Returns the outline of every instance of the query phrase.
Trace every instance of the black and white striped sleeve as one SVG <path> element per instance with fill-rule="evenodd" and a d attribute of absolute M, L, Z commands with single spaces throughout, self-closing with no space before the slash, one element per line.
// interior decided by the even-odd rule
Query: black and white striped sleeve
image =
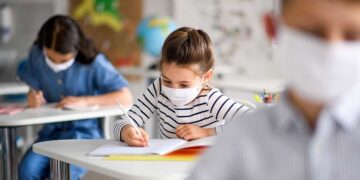
<path fill-rule="evenodd" d="M 156 108 L 157 104 L 157 98 L 159 91 L 159 80 L 156 80 L 150 85 L 142 95 L 138 98 L 136 102 L 131 108 L 128 112 L 129 117 L 131 118 L 138 127 L 142 127 L 146 121 L 150 119 Z M 121 140 L 121 132 L 124 127 L 130 123 L 123 118 L 116 121 L 114 127 L 114 136 L 116 140 Z"/>
<path fill-rule="evenodd" d="M 230 122 L 236 114 L 244 114 L 252 111 L 253 110 L 249 107 L 245 105 L 239 103 L 224 95 L 219 91 L 210 91 L 208 97 L 208 105 L 210 113 L 214 116 L 216 120 L 221 121 L 222 121 L 221 126 L 216 127 L 216 133 L 221 133 L 222 130 L 224 125 Z"/>

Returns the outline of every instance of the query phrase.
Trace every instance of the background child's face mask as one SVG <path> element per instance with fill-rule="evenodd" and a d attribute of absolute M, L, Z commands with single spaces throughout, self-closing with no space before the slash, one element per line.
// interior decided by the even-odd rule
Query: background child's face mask
<path fill-rule="evenodd" d="M 75 61 L 76 54 L 72 59 L 71 59 L 65 62 L 66 63 L 57 64 L 50 60 L 45 51 L 44 52 L 45 61 L 48 66 L 51 69 L 56 73 L 61 72 L 59 71 L 63 71 L 71 67 L 72 65 Z"/>
<path fill-rule="evenodd" d="M 328 43 L 305 33 L 289 28 L 284 25 L 281 28 L 279 35 L 278 47 L 276 49 L 277 58 L 280 63 L 284 77 L 287 81 L 290 88 L 295 91 L 304 98 L 314 102 L 326 103 L 330 101 L 338 98 L 352 89 L 360 82 L 360 42 L 346 42 Z"/>

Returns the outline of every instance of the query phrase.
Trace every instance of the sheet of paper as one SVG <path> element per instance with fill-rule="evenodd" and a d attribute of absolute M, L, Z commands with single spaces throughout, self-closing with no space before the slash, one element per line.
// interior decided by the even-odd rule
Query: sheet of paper
<path fill-rule="evenodd" d="M 104 158 L 104 160 L 117 161 L 192 161 L 197 159 L 199 157 L 197 156 L 170 156 L 152 155 L 111 155 L 109 156 Z"/>
<path fill-rule="evenodd" d="M 56 104 L 54 103 L 48 103 L 50 104 L 45 104 L 39 107 L 35 108 L 31 108 L 27 107 L 25 110 L 25 112 L 35 112 L 39 113 L 46 112 L 54 112 L 61 111 L 61 108 L 56 108 Z"/>
<path fill-rule="evenodd" d="M 65 110 L 71 110 L 86 111 L 94 111 L 99 109 L 100 107 L 99 105 L 89 106 L 82 106 L 72 105 L 68 105 L 62 108 Z"/>
<path fill-rule="evenodd" d="M 190 141 L 178 148 L 184 149 L 183 148 L 195 147 L 200 146 L 200 147 L 203 146 L 211 146 L 215 143 L 216 137 L 217 136 L 212 136 L 208 137 L 196 140 Z"/>
<path fill-rule="evenodd" d="M 174 150 L 184 144 L 188 142 L 187 141 L 180 139 L 151 139 L 148 147 L 131 147 L 129 146 L 125 143 L 115 141 L 105 145 L 101 146 L 94 150 L 89 153 L 90 156 L 98 156 L 117 155 L 135 155 L 154 154 L 158 154 L 160 155 L 165 154 Z"/>

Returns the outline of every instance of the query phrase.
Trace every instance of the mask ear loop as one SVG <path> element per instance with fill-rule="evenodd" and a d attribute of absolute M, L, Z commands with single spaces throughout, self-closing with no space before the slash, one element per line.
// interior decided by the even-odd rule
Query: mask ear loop
<path fill-rule="evenodd" d="M 210 80 L 206 81 L 208 82 L 204 82 L 204 88 L 206 88 L 206 90 L 210 90 L 214 88 L 215 87 L 211 85 Z"/>
<path fill-rule="evenodd" d="M 213 87 L 208 83 L 210 82 L 206 82 L 202 83 L 201 87 L 202 87 L 201 91 L 206 90 L 211 90 Z M 204 78 L 203 77 L 203 79 L 204 79 Z"/>

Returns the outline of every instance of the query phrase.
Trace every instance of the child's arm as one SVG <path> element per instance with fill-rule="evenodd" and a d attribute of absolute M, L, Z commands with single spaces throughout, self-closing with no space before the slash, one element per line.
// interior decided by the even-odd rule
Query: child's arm
<path fill-rule="evenodd" d="M 36 91 L 40 91 L 41 90 L 40 85 L 39 78 L 43 76 L 43 74 L 39 73 L 39 68 L 41 68 L 41 67 L 38 62 L 41 57 L 42 59 L 42 56 L 40 56 L 40 50 L 36 47 L 32 47 L 27 58 L 23 59 L 19 64 L 17 68 L 17 80 L 19 80 L 27 85 L 31 89 Z"/>
<path fill-rule="evenodd" d="M 36 108 L 41 106 L 46 103 L 45 99 L 43 95 L 43 92 L 41 91 L 30 90 L 27 95 L 27 99 L 28 105 L 30 108 Z"/>
<path fill-rule="evenodd" d="M 59 102 L 58 107 L 62 107 L 68 105 L 81 105 L 79 106 L 96 105 L 104 106 L 111 105 L 115 105 L 115 101 L 118 100 L 125 106 L 130 106 L 132 103 L 132 96 L 128 88 L 128 83 L 126 79 L 118 72 L 110 62 L 103 54 L 99 54 L 96 58 L 93 63 L 89 65 L 88 69 L 90 69 L 89 71 L 92 76 L 90 77 L 92 81 L 93 87 L 99 95 L 93 96 L 70 96 L 66 97 Z"/>
<path fill-rule="evenodd" d="M 225 125 L 231 121 L 235 115 L 240 114 L 245 114 L 253 111 L 252 110 L 251 108 L 245 105 L 239 103 L 224 95 L 219 91 L 212 91 L 208 96 L 208 105 L 210 113 L 211 113 L 216 120 L 222 122 L 221 125 L 214 128 L 216 134 L 221 133 L 222 130 L 224 126 Z"/>
<path fill-rule="evenodd" d="M 215 91 L 209 92 L 208 96 L 208 101 L 207 106 L 208 104 L 209 111 L 213 117 L 214 117 L 215 121 L 209 123 L 209 127 L 205 126 L 206 127 L 201 127 L 191 124 L 181 125 L 176 128 L 176 133 L 178 137 L 187 140 L 193 140 L 202 138 L 215 135 L 222 131 L 224 125 L 231 121 L 233 117 L 237 114 L 243 114 L 249 112 L 251 112 L 251 108 L 236 102 L 229 98 L 225 96 L 219 91 Z M 210 126 L 216 123 L 217 121 L 218 127 Z"/>
<path fill-rule="evenodd" d="M 132 96 L 129 89 L 126 87 L 116 91 L 107 93 L 102 95 L 94 96 L 77 96 L 79 97 L 70 96 L 63 99 L 57 104 L 57 107 L 63 107 L 67 105 L 74 105 L 87 106 L 96 105 L 105 106 L 114 105 L 116 100 L 119 100 L 121 104 L 127 107 L 129 107 L 132 103 Z"/>
<path fill-rule="evenodd" d="M 215 128 L 202 128 L 198 126 L 190 124 L 185 124 L 187 125 L 179 125 L 176 129 L 176 135 L 180 138 L 187 140 L 194 140 L 210 136 L 216 135 Z"/>
<path fill-rule="evenodd" d="M 41 58 L 38 47 L 33 47 L 29 53 L 28 57 L 20 62 L 17 69 L 17 75 L 16 79 L 21 82 L 26 84 L 29 88 L 30 90 L 27 95 L 27 99 L 28 105 L 29 107 L 34 108 L 38 107 L 46 103 L 43 93 L 40 88 L 40 84 L 38 78 L 39 77 L 43 76 L 44 75 L 40 75 L 38 70 L 40 66 L 39 67 L 39 63 L 35 63 Z"/>
<path fill-rule="evenodd" d="M 151 84 L 147 89 L 139 98 L 137 101 L 128 112 L 129 117 L 133 120 L 138 127 L 142 127 L 146 121 L 150 119 L 156 108 L 157 104 L 157 98 L 159 91 L 159 80 L 157 80 Z M 123 119 L 120 119 L 115 122 L 114 130 L 114 135 L 116 140 L 119 140 L 127 142 L 130 140 L 128 139 L 124 139 L 123 135 L 126 134 L 134 134 L 129 131 L 133 131 L 133 130 L 130 125 L 127 121 Z M 131 140 L 131 136 L 127 136 L 125 137 L 130 137 Z M 127 132 L 122 132 L 125 131 Z"/>
<path fill-rule="evenodd" d="M 134 127 L 130 125 L 125 125 L 120 135 L 122 140 L 128 144 L 130 146 L 143 147 L 148 145 L 149 137 L 145 130 L 141 128 L 137 128 L 140 132 L 140 134 L 138 134 Z"/>
<path fill-rule="evenodd" d="M 119 100 L 122 105 L 126 107 L 130 107 L 131 106 L 133 102 L 131 93 L 129 89 L 130 88 L 125 87 L 121 89 L 113 92 L 98 96 L 93 96 L 88 98 L 88 101 L 89 105 L 114 105 L 116 100 Z"/>

